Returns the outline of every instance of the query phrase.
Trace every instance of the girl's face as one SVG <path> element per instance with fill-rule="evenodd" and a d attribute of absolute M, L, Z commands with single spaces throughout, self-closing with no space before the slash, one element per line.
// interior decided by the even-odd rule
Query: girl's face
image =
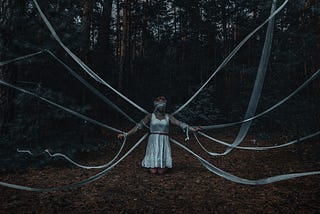
<path fill-rule="evenodd" d="M 165 112 L 166 106 L 161 106 L 157 108 L 158 112 L 163 113 Z M 159 102 L 166 102 L 166 99 L 163 97 L 158 97 L 157 100 Z"/>

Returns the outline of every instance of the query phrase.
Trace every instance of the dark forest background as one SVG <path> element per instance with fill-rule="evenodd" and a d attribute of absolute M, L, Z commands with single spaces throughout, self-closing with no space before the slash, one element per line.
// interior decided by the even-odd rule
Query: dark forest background
<path fill-rule="evenodd" d="M 53 0 L 51 1 L 39 1 L 40 6 L 65 44 L 103 79 L 118 90 L 149 111 L 153 110 L 152 102 L 156 96 L 163 95 L 169 100 L 168 112 L 171 112 L 186 101 L 206 80 L 238 43 L 269 16 L 271 1 L 243 0 L 144 0 L 103 0 L 89 1 Z M 33 149 L 39 151 L 49 147 L 56 150 L 69 148 L 71 152 L 86 149 L 95 149 L 99 146 L 111 146 L 116 139 L 115 134 L 76 118 L 33 97 L 0 86 L 0 116 L 1 146 L 6 153 L 15 152 L 16 147 Z M 257 112 L 261 112 L 286 96 L 299 86 L 320 67 L 320 2 L 316 0 L 290 0 L 286 7 L 277 15 L 272 50 L 261 100 Z M 248 104 L 262 50 L 266 26 L 250 39 L 229 63 L 185 110 L 178 114 L 177 118 L 193 125 L 203 125 L 237 121 L 243 118 Z M 31 59 L 0 67 L 0 78 L 117 128 L 126 130 L 133 125 L 93 94 L 71 75 L 60 64 L 47 54 L 43 54 Z M 140 120 L 144 115 L 118 97 L 113 92 L 94 81 L 79 68 L 51 36 L 31 1 L 21 0 L 1 0 L 0 11 L 0 61 L 6 60 L 45 49 L 52 51 L 79 74 L 121 107 L 136 120 Z M 320 129 L 320 82 L 319 77 L 296 96 L 276 110 L 255 122 L 251 132 L 264 138 L 274 132 L 280 132 L 287 136 L 299 137 Z"/>

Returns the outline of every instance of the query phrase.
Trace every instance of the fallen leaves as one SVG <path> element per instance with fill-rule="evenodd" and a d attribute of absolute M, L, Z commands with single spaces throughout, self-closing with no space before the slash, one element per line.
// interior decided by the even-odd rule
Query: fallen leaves
<path fill-rule="evenodd" d="M 189 212 L 205 213 L 220 212 L 243 212 L 247 213 L 268 212 L 313 212 L 320 210 L 319 203 L 320 197 L 319 176 L 312 176 L 261 186 L 252 186 L 240 185 L 221 178 L 205 170 L 198 161 L 177 147 L 172 145 L 174 168 L 164 175 L 151 175 L 139 165 L 144 154 L 145 144 L 112 170 L 108 175 L 93 183 L 72 190 L 43 193 L 26 192 L 0 187 L 0 212 L 31 212 L 42 213 L 46 212 L 71 213 L 77 212 L 98 213 L 145 212 L 159 213 L 172 212 L 180 213 Z M 319 150 L 316 144 L 305 144 L 306 156 L 297 158 L 297 153 L 289 149 L 274 150 L 262 152 L 242 151 L 233 151 L 227 157 L 219 158 L 206 157 L 196 144 L 188 144 L 193 150 L 205 157 L 212 163 L 227 171 L 243 177 L 254 178 L 260 178 L 285 173 L 301 171 L 320 170 L 320 164 L 316 161 L 312 161 Z M 25 173 L 7 173 L 0 175 L 1 180 L 19 184 L 25 184 L 36 187 L 58 186 L 75 182 L 99 172 L 99 170 L 84 170 L 68 165 L 63 166 L 49 166 L 42 169 L 32 169 Z M 94 165 L 108 160 L 113 155 L 108 151 L 89 154 L 88 164 Z M 183 136 L 179 136 L 180 140 L 183 141 Z M 135 141 L 131 139 L 129 145 Z"/>

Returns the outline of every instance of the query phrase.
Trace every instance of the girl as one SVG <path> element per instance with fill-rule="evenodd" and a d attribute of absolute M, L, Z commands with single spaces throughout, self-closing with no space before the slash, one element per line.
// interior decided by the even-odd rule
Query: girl
<path fill-rule="evenodd" d="M 144 126 L 146 127 L 150 126 L 150 133 L 149 137 L 145 156 L 142 162 L 142 166 L 149 169 L 150 173 L 155 174 L 164 174 L 168 168 L 172 168 L 172 164 L 171 149 L 169 141 L 169 123 L 179 126 L 184 130 L 188 132 L 187 128 L 192 131 L 196 131 L 200 130 L 200 127 L 193 128 L 188 126 L 186 123 L 181 122 L 172 116 L 165 113 L 166 104 L 167 100 L 164 96 L 159 96 L 154 101 L 154 106 L 155 108 L 153 113 L 148 115 L 143 119 L 134 127 L 130 131 L 125 134 L 118 134 L 118 138 L 121 139 L 126 135 L 127 136 L 131 135 L 135 133 Z"/>

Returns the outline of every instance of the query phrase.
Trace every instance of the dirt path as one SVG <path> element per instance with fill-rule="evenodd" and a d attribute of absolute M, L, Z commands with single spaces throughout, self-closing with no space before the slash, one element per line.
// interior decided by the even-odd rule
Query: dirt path
<path fill-rule="evenodd" d="M 233 183 L 207 171 L 198 161 L 189 154 L 176 146 L 172 145 L 174 164 L 174 168 L 164 175 L 151 175 L 140 167 L 146 145 L 145 141 L 140 147 L 121 163 L 117 166 L 106 176 L 95 182 L 76 189 L 46 193 L 38 193 L 15 190 L 0 186 L 0 213 L 7 213 L 107 213 L 131 212 L 158 213 L 235 213 L 315 213 L 320 211 L 320 193 L 319 176 L 313 176 L 295 179 L 262 186 L 250 186 Z M 319 138 L 307 141 L 302 145 L 296 145 L 281 149 L 261 152 L 243 151 L 239 150 L 231 152 L 229 156 L 216 158 L 208 157 L 193 140 L 185 144 L 189 146 L 220 168 L 241 177 L 257 179 L 284 173 L 320 170 L 319 157 Z M 4 173 L 0 174 L 0 180 L 18 184 L 22 184 L 37 187 L 49 187 L 72 183 L 88 177 L 98 172 L 97 170 L 83 170 L 69 166 L 48 166 L 43 169 L 33 169 L 25 173 Z M 97 153 L 82 154 L 79 158 L 82 163 L 93 164 L 99 164 L 110 159 L 112 153 L 104 150 Z M 206 144 L 212 150 L 216 151 L 223 148 Z M 261 142 L 260 144 L 269 145 L 273 142 Z M 134 143 L 135 138 L 129 141 L 129 146 Z M 184 136 L 172 136 L 181 140 Z"/>

